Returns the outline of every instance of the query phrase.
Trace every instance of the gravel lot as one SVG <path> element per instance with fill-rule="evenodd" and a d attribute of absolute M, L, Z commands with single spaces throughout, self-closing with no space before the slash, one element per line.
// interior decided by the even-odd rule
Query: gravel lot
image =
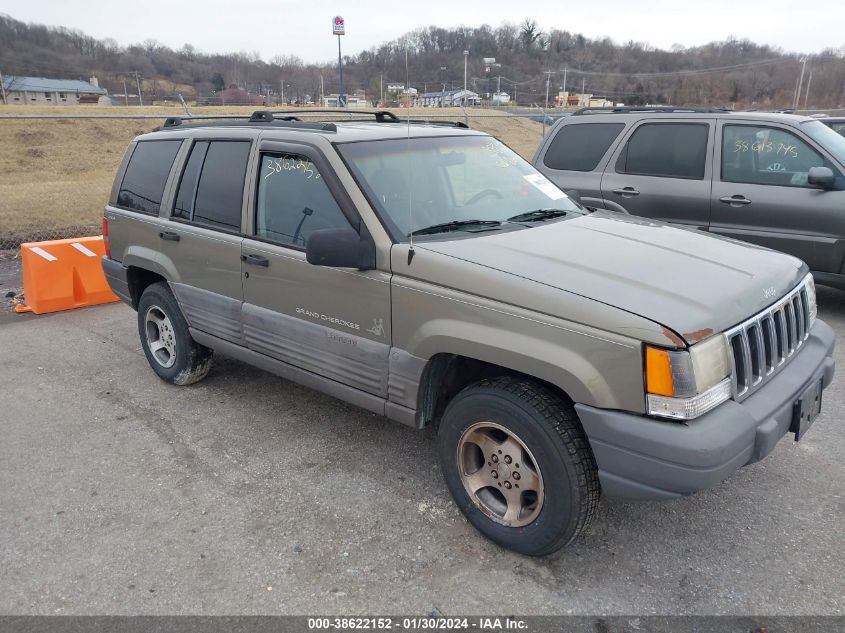
<path fill-rule="evenodd" d="M 39 317 L 0 312 L 0 613 L 9 614 L 220 614 L 383 613 L 690 614 L 845 614 L 845 540 L 840 536 L 845 509 L 845 437 L 842 432 L 843 382 L 839 377 L 825 394 L 824 412 L 801 444 L 784 439 L 772 455 L 712 490 L 671 503 L 626 503 L 604 500 L 594 525 L 571 547 L 547 559 L 529 559 L 503 551 L 478 536 L 452 504 L 437 468 L 432 434 L 409 429 L 229 359 L 218 357 L 208 380 L 187 389 L 165 385 L 152 374 L 139 348 L 133 311 L 120 304 Z M 838 332 L 845 333 L 845 293 L 819 288 L 821 314 Z M 837 361 L 842 368 L 844 344 L 840 333 Z"/>

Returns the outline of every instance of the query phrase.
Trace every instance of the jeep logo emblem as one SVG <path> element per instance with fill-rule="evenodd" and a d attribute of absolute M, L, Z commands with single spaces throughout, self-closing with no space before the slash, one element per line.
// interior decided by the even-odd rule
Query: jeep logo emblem
<path fill-rule="evenodd" d="M 774 286 L 770 286 L 770 287 L 763 289 L 763 295 L 764 299 L 769 299 L 775 296 L 776 292 L 776 290 Z"/>

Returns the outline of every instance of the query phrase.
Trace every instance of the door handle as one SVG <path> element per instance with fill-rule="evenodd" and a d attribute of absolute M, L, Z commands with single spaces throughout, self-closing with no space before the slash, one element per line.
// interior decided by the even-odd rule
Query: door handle
<path fill-rule="evenodd" d="M 246 255 L 242 254 L 240 257 L 241 261 L 242 261 L 248 264 L 264 267 L 269 267 L 269 260 L 265 257 L 259 255 L 253 254 Z"/>
<path fill-rule="evenodd" d="M 720 200 L 723 203 L 729 204 L 732 206 L 747 205 L 752 203 L 752 201 L 741 194 L 736 194 L 738 195 L 721 197 Z"/>
<path fill-rule="evenodd" d="M 628 186 L 620 189 L 614 189 L 611 191 L 615 194 L 620 195 L 624 197 L 629 197 L 639 195 L 640 192 L 632 187 Z"/>
<path fill-rule="evenodd" d="M 167 231 L 163 231 L 159 233 L 159 237 L 163 240 L 176 242 L 180 241 L 180 235 L 174 232 Z"/>

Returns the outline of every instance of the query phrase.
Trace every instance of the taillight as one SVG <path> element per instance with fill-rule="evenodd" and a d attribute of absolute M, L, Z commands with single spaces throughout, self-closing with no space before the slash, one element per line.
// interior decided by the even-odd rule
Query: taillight
<path fill-rule="evenodd" d="M 103 216 L 102 225 L 102 230 L 105 252 L 106 257 L 111 258 L 110 244 L 109 239 L 109 231 L 108 218 L 105 216 Z"/>

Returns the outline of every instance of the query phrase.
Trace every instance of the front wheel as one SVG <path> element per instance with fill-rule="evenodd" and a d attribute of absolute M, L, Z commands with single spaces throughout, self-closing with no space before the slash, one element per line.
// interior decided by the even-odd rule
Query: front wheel
<path fill-rule="evenodd" d="M 187 323 L 172 293 L 165 282 L 152 284 L 145 289 L 138 303 L 138 329 L 144 353 L 153 371 L 164 381 L 178 385 L 188 385 L 203 379 L 210 370 L 213 352 L 212 350 L 195 342 L 190 335 Z"/>
<path fill-rule="evenodd" d="M 470 522 L 485 536 L 503 547 L 528 555 L 547 555 L 568 544 L 584 530 L 594 515 L 600 496 L 600 488 L 595 460 L 572 404 L 549 389 L 533 381 L 506 377 L 484 380 L 464 389 L 449 404 L 443 416 L 438 433 L 438 453 L 445 480 L 455 501 Z"/>

